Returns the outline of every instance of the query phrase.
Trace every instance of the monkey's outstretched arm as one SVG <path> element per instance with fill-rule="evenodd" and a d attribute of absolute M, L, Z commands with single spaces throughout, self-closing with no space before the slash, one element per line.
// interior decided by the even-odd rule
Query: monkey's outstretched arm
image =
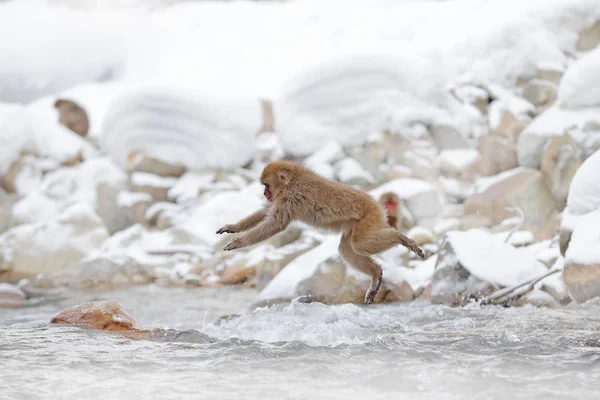
<path fill-rule="evenodd" d="M 264 208 L 259 210 L 238 222 L 234 224 L 230 224 L 226 225 L 221 228 L 216 232 L 217 234 L 230 233 L 236 233 L 243 232 L 254 227 L 260 223 L 266 217 L 269 206 Z"/>
<path fill-rule="evenodd" d="M 286 229 L 291 220 L 286 214 L 281 213 L 279 214 L 270 214 L 256 226 L 243 235 L 231 240 L 223 249 L 227 251 L 253 245 L 267 239 L 272 236 Z"/>

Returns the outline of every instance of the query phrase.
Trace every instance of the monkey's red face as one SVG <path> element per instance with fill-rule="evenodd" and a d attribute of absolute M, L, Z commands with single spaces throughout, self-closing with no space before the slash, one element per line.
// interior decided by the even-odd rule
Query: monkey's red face
<path fill-rule="evenodd" d="M 397 206 L 397 203 L 394 201 L 390 200 L 385 203 L 385 207 L 388 214 L 392 214 L 396 210 Z"/>
<path fill-rule="evenodd" d="M 272 201 L 272 194 L 269 188 L 269 185 L 267 184 L 265 184 L 264 191 L 264 195 L 266 199 L 270 202 Z"/>

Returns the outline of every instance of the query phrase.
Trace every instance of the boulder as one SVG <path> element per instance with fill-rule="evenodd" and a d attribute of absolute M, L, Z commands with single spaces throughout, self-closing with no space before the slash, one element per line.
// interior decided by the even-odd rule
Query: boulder
<path fill-rule="evenodd" d="M 89 120 L 86 111 L 78 104 L 72 100 L 64 99 L 57 99 L 54 104 L 54 107 L 59 111 L 59 122 L 66 127 L 77 134 L 82 137 L 87 137 L 89 130 Z"/>
<path fill-rule="evenodd" d="M 125 190 L 125 185 L 118 182 L 100 182 L 96 189 L 96 210 L 98 214 L 103 221 L 110 235 L 122 230 L 129 226 L 128 222 L 121 210 L 118 203 L 118 199 L 119 193 Z"/>
<path fill-rule="evenodd" d="M 453 127 L 449 125 L 432 125 L 429 130 L 432 137 L 439 151 L 462 148 L 469 148 L 468 144 L 465 138 Z"/>
<path fill-rule="evenodd" d="M 118 194 L 117 199 L 117 203 L 119 207 L 119 213 L 123 215 L 128 220 L 126 225 L 130 225 L 138 223 L 141 224 L 146 224 L 146 213 L 149 207 L 154 203 L 154 199 L 149 193 L 143 192 L 133 192 L 123 191 Z"/>
<path fill-rule="evenodd" d="M 1 185 L 0 189 L 4 189 L 10 193 L 16 193 L 22 196 L 37 188 L 41 185 L 43 174 L 43 172 L 39 166 L 37 160 L 34 156 L 28 155 L 15 161 L 4 175 L 0 181 Z"/>
<path fill-rule="evenodd" d="M 549 67 L 538 67 L 536 73 L 536 79 L 551 82 L 555 84 L 559 84 L 563 74 L 563 69 L 554 67 L 547 66 Z"/>
<path fill-rule="evenodd" d="M 75 204 L 67 209 L 53 220 L 18 226 L 4 233 L 0 238 L 0 249 L 9 249 L 11 254 L 11 265 L 8 278 L 14 280 L 26 277 L 31 277 L 41 273 L 48 273 L 68 267 L 76 263 L 85 256 L 98 249 L 104 240 L 108 237 L 108 233 L 101 220 L 90 206 L 82 204 Z"/>
<path fill-rule="evenodd" d="M 590 213 L 578 224 L 574 228 L 568 248 L 565 255 L 565 263 L 563 273 L 563 279 L 568 290 L 572 298 L 578 303 L 582 303 L 592 298 L 600 296 L 600 248 L 597 243 L 600 243 L 600 231 L 598 227 L 600 223 L 600 209 Z"/>
<path fill-rule="evenodd" d="M 500 110 L 500 118 L 496 125 L 491 127 L 491 130 L 493 134 L 505 137 L 506 138 L 513 142 L 519 137 L 520 133 L 524 130 L 528 123 L 528 119 L 523 118 L 519 118 L 509 110 Z"/>
<path fill-rule="evenodd" d="M 553 82 L 535 79 L 528 82 L 525 86 L 523 92 L 523 97 L 536 106 L 541 107 L 545 107 L 550 105 L 557 100 L 558 86 Z"/>
<path fill-rule="evenodd" d="M 515 211 L 508 208 L 517 207 L 524 212 L 524 223 L 523 228 L 530 230 L 540 237 L 554 234 L 554 218 L 557 213 L 554 199 L 546 184 L 543 174 L 537 170 L 518 168 L 503 173 L 497 176 L 480 180 L 476 186 L 476 192 L 465 203 L 465 213 L 478 216 L 489 217 L 494 225 L 509 217 L 515 215 Z"/>
<path fill-rule="evenodd" d="M 561 210 L 565 207 L 568 194 L 571 183 L 576 172 L 583 162 L 583 157 L 576 144 L 569 135 L 565 135 L 552 137 L 544 152 L 541 164 L 541 170 L 548 186 L 557 203 L 557 207 Z"/>
<path fill-rule="evenodd" d="M 10 228 L 10 222 L 11 210 L 12 206 L 16 201 L 18 197 L 14 194 L 10 194 L 6 192 L 0 187 L 0 235 Z"/>
<path fill-rule="evenodd" d="M 374 184 L 376 181 L 372 175 L 362 167 L 360 163 L 352 158 L 348 157 L 341 160 L 335 164 L 336 176 L 339 181 L 350 185 L 356 185 L 365 186 Z"/>
<path fill-rule="evenodd" d="M 600 21 L 596 21 L 593 25 L 583 30 L 580 34 L 577 42 L 576 47 L 578 51 L 588 51 L 593 49 L 597 47 L 600 42 Z"/>
<path fill-rule="evenodd" d="M 157 175 L 163 177 L 181 177 L 186 171 L 186 167 L 182 165 L 169 163 L 143 153 L 135 152 L 130 152 L 127 157 L 125 168 L 128 172 L 142 172 Z"/>
<path fill-rule="evenodd" d="M 130 177 L 131 189 L 134 192 L 150 194 L 154 200 L 161 201 L 167 201 L 169 198 L 168 194 L 170 189 L 177 183 L 177 179 L 172 177 L 162 177 L 158 175 L 142 172 L 133 172 Z"/>
<path fill-rule="evenodd" d="M 479 173 L 483 176 L 489 176 L 496 175 L 504 171 L 510 170 L 518 166 L 518 162 L 516 146 L 510 139 L 495 135 L 485 135 L 478 138 L 478 149 L 481 154 L 479 161 Z"/>
<path fill-rule="evenodd" d="M 497 289 L 519 284 L 543 274 L 548 270 L 524 249 L 517 249 L 506 243 L 500 238 L 480 229 L 473 229 L 465 232 L 450 232 L 445 236 L 439 251 L 432 282 L 431 295 L 432 302 L 453 305 L 464 305 L 470 298 L 479 299 L 490 294 Z"/>
<path fill-rule="evenodd" d="M 434 237 L 432 232 L 428 228 L 417 226 L 412 228 L 408 231 L 406 235 L 417 243 L 418 246 L 422 246 L 426 244 L 434 243 Z"/>
<path fill-rule="evenodd" d="M 440 152 L 438 159 L 440 169 L 444 175 L 448 177 L 466 181 L 472 181 L 477 171 L 477 167 L 480 161 L 480 154 L 476 149 L 462 148 L 456 149 L 444 150 Z"/>
<path fill-rule="evenodd" d="M 387 284 L 388 290 L 384 298 L 384 302 L 405 302 L 412 301 L 416 296 L 415 292 L 409 284 L 405 281 L 398 285 L 391 284 Z"/>
<path fill-rule="evenodd" d="M 116 301 L 99 301 L 86 303 L 72 307 L 61 312 L 51 319 L 51 324 L 64 324 L 76 326 L 86 329 L 123 333 L 130 332 L 141 332 L 137 327 L 134 319 L 126 313 Z"/>
<path fill-rule="evenodd" d="M 0 309 L 6 308 L 23 307 L 26 303 L 27 297 L 26 293 L 17 286 L 6 283 L 0 283 Z"/>

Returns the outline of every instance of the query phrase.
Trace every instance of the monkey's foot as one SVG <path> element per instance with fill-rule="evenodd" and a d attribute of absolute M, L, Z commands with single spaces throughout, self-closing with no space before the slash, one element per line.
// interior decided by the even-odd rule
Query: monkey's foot
<path fill-rule="evenodd" d="M 410 240 L 406 243 L 406 247 L 407 247 L 416 254 L 422 259 L 425 259 L 425 255 L 422 249 L 418 246 L 414 240 L 410 239 L 407 240 Z"/>
<path fill-rule="evenodd" d="M 374 286 L 375 287 L 370 288 L 365 297 L 365 304 L 368 305 L 372 303 L 377 295 L 381 287 L 382 281 L 382 277 L 380 276 L 377 280 Z"/>

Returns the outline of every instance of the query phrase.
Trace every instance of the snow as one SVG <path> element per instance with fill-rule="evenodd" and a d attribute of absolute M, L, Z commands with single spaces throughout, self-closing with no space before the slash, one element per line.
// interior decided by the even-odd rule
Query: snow
<path fill-rule="evenodd" d="M 241 100 L 226 103 L 218 99 L 200 95 L 189 90 L 154 86 L 132 91 L 118 98 L 107 110 L 103 125 L 102 143 L 112 158 L 123 167 L 130 152 L 141 152 L 169 163 L 183 165 L 190 169 L 217 168 L 230 168 L 243 165 L 249 161 L 256 153 L 254 138 L 261 125 L 260 117 L 262 113 L 260 103 L 257 99 Z"/>
<path fill-rule="evenodd" d="M 153 199 L 151 195 L 147 193 L 124 191 L 120 191 L 117 196 L 117 203 L 119 207 L 126 208 L 131 207 L 139 203 L 145 202 L 152 203 Z"/>
<path fill-rule="evenodd" d="M 257 302 L 280 299 L 287 299 L 296 297 L 299 295 L 296 291 L 299 283 L 313 276 L 319 265 L 337 253 L 339 244 L 339 235 L 328 235 L 319 246 L 299 256 L 287 265 L 269 283 L 260 293 L 257 299 Z"/>
<path fill-rule="evenodd" d="M 579 222 L 585 220 L 589 214 L 600 208 L 600 179 L 598 179 L 598 171 L 600 171 L 600 150 L 585 160 L 576 173 L 572 180 L 567 199 L 567 205 L 563 213 L 562 226 L 568 230 L 572 230 L 577 226 Z"/>
<path fill-rule="evenodd" d="M 565 257 L 565 263 L 570 264 L 575 264 L 596 265 L 600 264 L 600 246 L 597 244 L 600 243 L 600 209 L 586 215 L 576 226 L 573 231 Z"/>
<path fill-rule="evenodd" d="M 221 235 L 214 234 L 218 229 L 227 224 L 235 223 L 251 214 L 264 206 L 264 199 L 262 194 L 251 189 L 239 191 L 226 191 L 218 193 L 203 203 L 195 206 L 190 210 L 189 214 L 181 217 L 183 223 L 176 225 L 181 229 L 194 235 L 210 246 L 214 246 L 225 238 Z"/>
<path fill-rule="evenodd" d="M 354 182 L 358 183 L 363 181 L 369 183 L 375 183 L 375 180 L 372 175 L 367 172 L 361 165 L 359 162 L 352 158 L 348 157 L 341 160 L 335 164 L 336 173 L 339 181 L 346 183 L 350 183 Z"/>
<path fill-rule="evenodd" d="M 518 284 L 542 274 L 546 271 L 546 268 L 527 252 L 516 249 L 512 246 L 503 242 L 502 238 L 479 229 L 473 229 L 463 232 L 449 232 L 447 236 L 461 264 L 475 277 L 484 281 L 504 286 L 509 286 Z"/>
<path fill-rule="evenodd" d="M 473 164 L 479 157 L 479 152 L 475 149 L 462 148 L 464 149 L 454 149 L 444 150 L 439 154 L 438 161 L 440 165 L 445 165 L 453 168 L 458 171 L 462 170 Z"/>
<path fill-rule="evenodd" d="M 143 187 L 159 188 L 164 189 L 168 189 L 172 187 L 177 183 L 178 179 L 171 177 L 164 177 L 154 174 L 143 172 L 137 171 L 130 174 L 130 180 L 133 185 Z"/>
<path fill-rule="evenodd" d="M 561 80 L 558 95 L 558 100 L 561 107 L 571 109 L 579 109 L 589 107 L 600 107 L 600 77 L 598 73 L 600 69 L 600 48 L 596 48 L 583 56 L 572 64 L 566 72 Z"/>
<path fill-rule="evenodd" d="M 530 123 L 521 134 L 520 137 L 531 135 L 544 136 L 554 136 L 561 135 L 569 129 L 576 127 L 582 129 L 591 121 L 600 123 L 600 107 L 592 107 L 578 110 L 564 109 L 555 104 L 547 109 Z"/>
<path fill-rule="evenodd" d="M 199 195 L 201 189 L 207 189 L 214 186 L 215 174 L 214 172 L 197 173 L 195 172 L 185 172 L 179 179 L 168 191 L 168 197 L 175 200 L 180 203 L 195 198 Z"/>
<path fill-rule="evenodd" d="M 481 193 L 486 191 L 493 186 L 522 172 L 528 170 L 522 167 L 518 167 L 513 169 L 505 171 L 493 176 L 480 178 L 477 179 L 473 187 L 473 193 Z"/>

